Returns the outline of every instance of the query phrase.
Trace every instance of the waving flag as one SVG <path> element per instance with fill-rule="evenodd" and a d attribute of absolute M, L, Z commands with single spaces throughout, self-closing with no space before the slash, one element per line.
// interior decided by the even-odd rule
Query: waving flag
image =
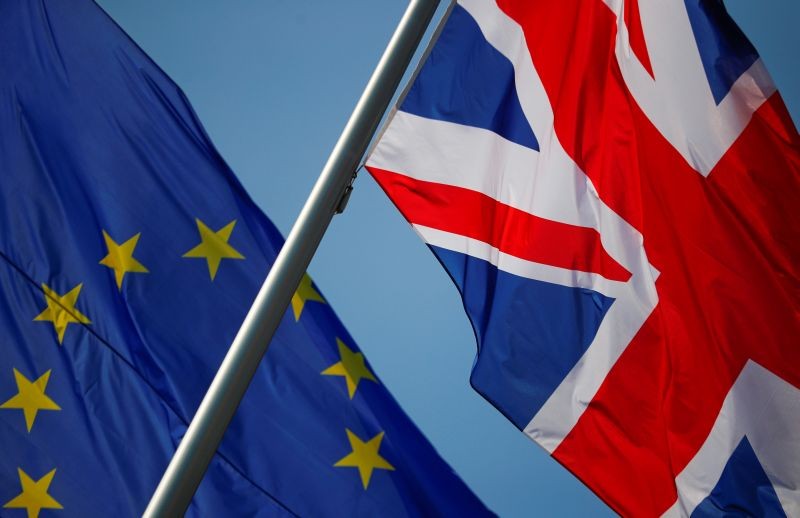
<path fill-rule="evenodd" d="M 800 234 L 796 206 L 800 196 L 800 139 L 757 53 L 731 19 L 720 0 L 590 0 L 572 3 L 531 0 L 459 0 L 432 50 L 367 163 L 370 172 L 446 268 L 461 293 L 480 347 L 471 377 L 472 386 L 622 515 L 720 515 L 731 512 L 759 515 L 800 515 Z"/>
<path fill-rule="evenodd" d="M 91 1 L 21 0 L 0 5 L 0 265 L 0 513 L 4 516 L 136 516 L 142 512 L 284 240 L 274 226 L 252 202 L 210 142 L 184 96 L 173 82 Z M 441 458 L 395 402 L 308 275 L 297 290 L 263 366 L 259 370 L 188 512 L 193 516 L 417 516 L 421 514 L 484 515 L 489 512 Z"/>

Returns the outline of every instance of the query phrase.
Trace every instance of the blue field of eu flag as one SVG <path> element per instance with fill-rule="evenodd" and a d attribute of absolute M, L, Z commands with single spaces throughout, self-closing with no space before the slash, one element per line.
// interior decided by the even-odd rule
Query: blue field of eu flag
<path fill-rule="evenodd" d="M 141 514 L 284 240 L 250 199 L 209 140 L 180 89 L 90 0 L 18 0 L 0 3 L 0 427 L 0 516 L 131 516 Z M 348 516 L 481 515 L 489 512 L 441 458 L 393 399 L 310 278 L 306 276 L 188 512 L 194 516 Z"/>

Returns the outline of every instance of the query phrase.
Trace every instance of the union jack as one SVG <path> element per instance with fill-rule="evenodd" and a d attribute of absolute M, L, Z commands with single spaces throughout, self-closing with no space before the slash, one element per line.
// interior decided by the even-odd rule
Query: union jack
<path fill-rule="evenodd" d="M 800 237 L 796 205 L 800 197 L 800 138 L 756 50 L 730 18 L 721 0 L 459 0 L 366 164 L 370 172 L 445 267 L 461 293 L 479 345 L 471 385 L 622 515 L 714 516 L 732 512 L 800 516 Z"/>

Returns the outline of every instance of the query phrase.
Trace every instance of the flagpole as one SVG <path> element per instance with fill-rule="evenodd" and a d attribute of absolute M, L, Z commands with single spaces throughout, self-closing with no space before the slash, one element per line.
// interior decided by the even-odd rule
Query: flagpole
<path fill-rule="evenodd" d="M 143 515 L 148 518 L 180 516 L 184 514 L 284 314 L 289 303 L 345 193 L 366 150 L 441 0 L 411 0 L 409 5 L 299 216 L 230 348 L 151 499 Z"/>

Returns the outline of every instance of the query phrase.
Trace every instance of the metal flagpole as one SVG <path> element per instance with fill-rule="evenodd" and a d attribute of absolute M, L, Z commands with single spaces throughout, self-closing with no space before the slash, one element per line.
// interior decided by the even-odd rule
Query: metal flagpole
<path fill-rule="evenodd" d="M 441 0 L 411 0 L 409 5 L 358 103 L 253 304 L 149 503 L 144 515 L 149 518 L 181 516 L 185 512 L 277 328 L 288 305 L 351 181 L 362 157 L 388 106 Z"/>

